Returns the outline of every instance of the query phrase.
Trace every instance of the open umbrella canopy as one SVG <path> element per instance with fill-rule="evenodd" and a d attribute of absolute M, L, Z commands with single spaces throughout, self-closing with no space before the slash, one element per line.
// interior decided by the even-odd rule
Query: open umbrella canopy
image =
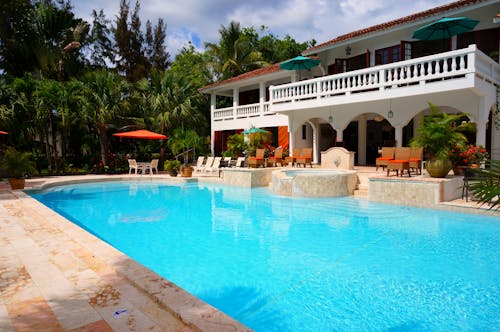
<path fill-rule="evenodd" d="M 252 127 L 252 128 L 244 130 L 243 133 L 245 134 L 262 133 L 268 133 L 268 131 L 258 128 Z"/>
<path fill-rule="evenodd" d="M 301 56 L 297 56 L 297 57 L 290 59 L 280 63 L 280 69 L 291 70 L 299 70 L 308 69 L 312 68 L 316 66 L 320 63 L 320 60 L 314 59 L 307 57 Z"/>
<path fill-rule="evenodd" d="M 8 134 L 8 133 L 4 131 L 0 131 L 0 134 L 4 134 L 4 135 Z"/>
<path fill-rule="evenodd" d="M 434 22 L 424 26 L 414 31 L 413 38 L 421 40 L 435 40 L 451 38 L 453 36 L 467 32 L 473 30 L 480 21 L 476 20 L 470 19 L 466 17 L 446 17 L 438 20 Z"/>
<path fill-rule="evenodd" d="M 122 138 L 128 138 L 145 139 L 156 140 L 167 139 L 167 136 L 157 133 L 146 130 L 135 130 L 137 131 L 133 131 L 118 133 L 113 134 L 113 136 L 116 136 Z"/>

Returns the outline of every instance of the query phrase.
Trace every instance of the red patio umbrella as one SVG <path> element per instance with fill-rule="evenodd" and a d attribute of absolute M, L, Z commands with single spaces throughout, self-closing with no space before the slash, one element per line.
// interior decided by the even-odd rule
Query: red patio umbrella
<path fill-rule="evenodd" d="M 153 132 L 146 130 L 135 130 L 137 131 L 133 131 L 118 133 L 113 134 L 113 136 L 116 136 L 122 138 L 131 138 L 141 139 L 158 140 L 165 139 L 169 138 L 165 135 Z"/>
<path fill-rule="evenodd" d="M 2 131 L 0 131 L 0 134 L 6 134 L 4 135 L 8 134 L 8 132 Z"/>

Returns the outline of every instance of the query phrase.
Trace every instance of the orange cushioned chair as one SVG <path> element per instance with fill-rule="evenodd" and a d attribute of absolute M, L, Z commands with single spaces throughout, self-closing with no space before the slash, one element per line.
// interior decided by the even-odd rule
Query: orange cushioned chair
<path fill-rule="evenodd" d="M 274 155 L 268 158 L 268 165 L 277 166 L 278 162 L 279 163 L 281 167 L 283 163 L 282 155 L 283 153 L 283 148 L 276 148 L 274 151 Z"/>
<path fill-rule="evenodd" d="M 423 152 L 423 148 L 410 148 L 410 153 L 409 166 L 410 170 L 414 170 L 418 174 L 422 174 L 422 164 Z"/>
<path fill-rule="evenodd" d="M 295 163 L 297 158 L 300 154 L 300 149 L 294 148 L 292 152 L 292 155 L 285 158 L 285 163 L 288 167 L 288 165 L 295 166 Z"/>
<path fill-rule="evenodd" d="M 248 165 L 249 167 L 253 167 L 264 166 L 265 158 L 264 160 L 265 149 L 256 149 L 256 156 L 254 157 L 249 157 L 248 160 Z"/>
<path fill-rule="evenodd" d="M 389 161 L 394 159 L 395 152 L 396 148 L 394 147 L 382 147 L 382 152 L 380 157 L 376 158 L 376 171 L 378 171 L 378 167 L 380 166 L 384 170 L 387 165 L 388 165 Z"/>
<path fill-rule="evenodd" d="M 297 168 L 299 165 L 303 165 L 305 168 L 308 163 L 312 169 L 312 148 L 303 148 L 300 156 L 296 158 L 296 162 Z"/>
<path fill-rule="evenodd" d="M 392 170 L 396 170 L 396 175 L 397 177 L 400 170 L 401 172 L 401 176 L 403 176 L 404 170 L 407 170 L 409 178 L 411 176 L 410 173 L 409 158 L 410 160 L 410 148 L 406 147 L 398 147 L 395 151 L 395 159 L 389 161 L 388 165 L 387 166 L 387 176 L 389 176 L 389 172 Z"/>

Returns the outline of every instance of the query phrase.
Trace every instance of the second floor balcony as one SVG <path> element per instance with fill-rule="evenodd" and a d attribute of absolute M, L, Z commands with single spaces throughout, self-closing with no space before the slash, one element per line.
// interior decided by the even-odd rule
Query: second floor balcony
<path fill-rule="evenodd" d="M 354 71 L 284 84 L 269 87 L 269 102 L 236 106 L 213 110 L 212 121 L 236 120 L 247 117 L 261 117 L 294 110 L 337 105 L 359 102 L 368 102 L 372 100 L 415 95 L 475 88 L 478 82 L 500 86 L 500 65 L 489 57 L 477 49 L 474 44 L 466 48 L 389 64 L 370 67 Z"/>

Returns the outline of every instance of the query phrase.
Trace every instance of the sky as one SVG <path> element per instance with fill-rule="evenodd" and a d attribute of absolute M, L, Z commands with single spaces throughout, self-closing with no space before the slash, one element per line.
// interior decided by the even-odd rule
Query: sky
<path fill-rule="evenodd" d="M 242 28 L 253 26 L 258 32 L 261 26 L 266 26 L 269 32 L 282 39 L 288 34 L 298 42 L 303 42 L 313 39 L 319 44 L 346 33 L 395 19 L 452 2 L 452 0 L 262 0 L 140 0 L 140 16 L 143 30 L 148 19 L 155 25 L 159 17 L 167 23 L 167 33 L 166 46 L 172 57 L 190 41 L 198 50 L 203 51 L 205 42 L 217 42 L 219 38 L 219 29 L 233 21 L 239 22 Z M 76 16 L 82 18 L 88 22 L 92 22 L 91 14 L 93 9 L 103 9 L 107 18 L 114 21 L 119 11 L 120 0 L 71 0 Z M 130 0 L 130 7 L 132 12 L 136 0 Z"/>

